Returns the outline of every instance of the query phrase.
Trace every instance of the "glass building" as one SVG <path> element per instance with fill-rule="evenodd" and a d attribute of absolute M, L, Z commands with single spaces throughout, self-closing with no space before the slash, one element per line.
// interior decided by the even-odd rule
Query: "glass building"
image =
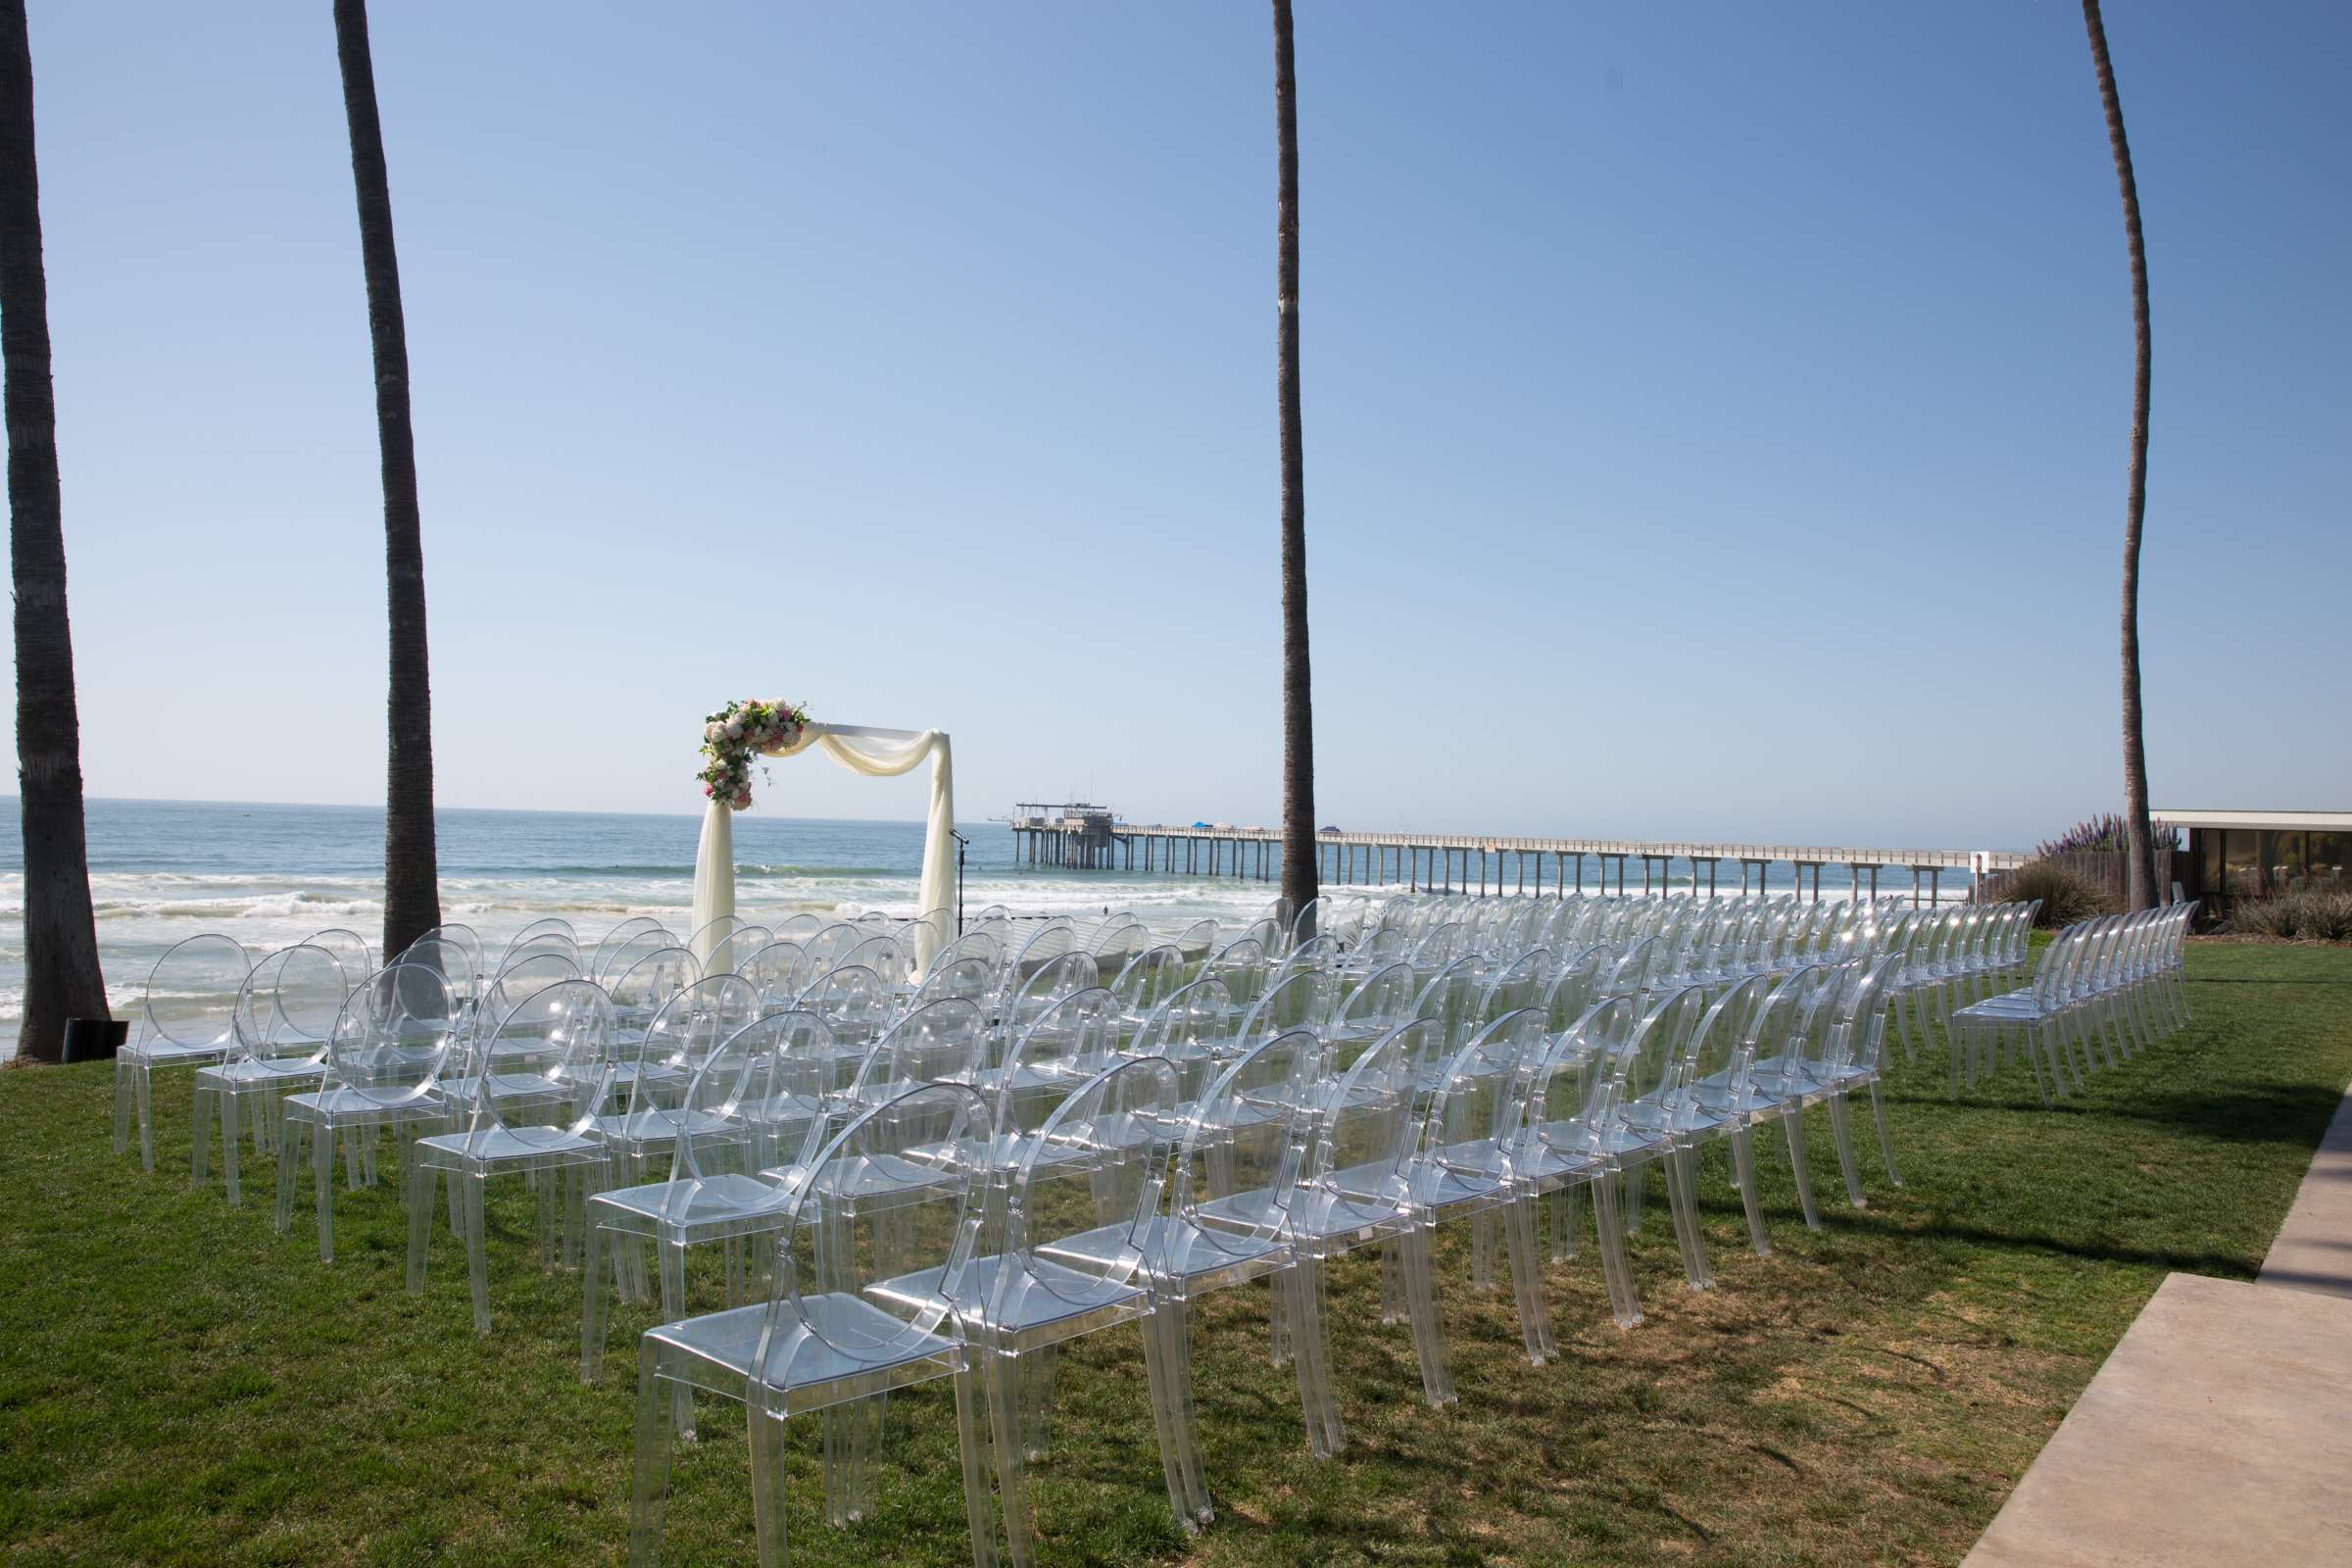
<path fill-rule="evenodd" d="M 2187 897 L 2202 899 L 2212 908 L 2238 899 L 2263 897 L 2305 886 L 2352 890 L 2352 811 L 2162 810 L 2150 814 L 2183 831 L 2185 853 L 2174 858 L 2175 873 Z"/>

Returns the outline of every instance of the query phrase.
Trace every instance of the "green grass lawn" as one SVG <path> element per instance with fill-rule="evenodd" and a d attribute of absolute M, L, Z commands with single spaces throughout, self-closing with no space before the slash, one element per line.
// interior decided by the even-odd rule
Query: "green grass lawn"
<path fill-rule="evenodd" d="M 1708 1163 L 1706 1229 L 1718 1289 L 1684 1288 L 1658 1183 L 1635 1257 L 1649 1318 L 1629 1335 L 1607 1316 L 1595 1254 L 1546 1268 L 1563 1359 L 1539 1370 L 1524 1362 L 1508 1297 L 1469 1291 L 1465 1236 L 1446 1232 L 1439 1254 L 1461 1403 L 1442 1414 L 1425 1407 L 1407 1332 L 1378 1324 L 1378 1263 L 1366 1253 L 1334 1267 L 1330 1306 L 1348 1448 L 1328 1464 L 1307 1457 L 1291 1374 L 1268 1367 L 1262 1290 L 1211 1297 L 1193 1320 L 1202 1452 L 1220 1517 L 1189 1542 L 1166 1515 L 1135 1330 L 1109 1331 L 1065 1352 L 1053 1456 L 1032 1471 L 1046 1561 L 1109 1562 L 1952 1563 L 1963 1554 L 2166 1271 L 2254 1274 L 2352 1069 L 2352 949 L 2199 944 L 2189 951 L 2191 1028 L 2050 1110 L 2021 1069 L 1949 1102 L 1940 1058 L 1895 1067 L 1891 1107 L 1904 1188 L 1866 1171 L 1870 1207 L 1845 1206 L 1822 1112 L 1811 1150 L 1827 1229 L 1804 1231 L 1778 1140 L 1758 1145 L 1776 1255 L 1753 1257 L 1720 1155 Z M 621 1308 L 603 1384 L 577 1382 L 578 1275 L 537 1273 L 531 1200 L 512 1182 L 492 1200 L 493 1339 L 471 1333 L 462 1252 L 443 1229 L 422 1297 L 402 1290 L 406 1239 L 397 1184 L 337 1198 L 338 1261 L 319 1265 L 305 1207 L 284 1239 L 270 1228 L 270 1164 L 249 1168 L 248 1208 L 187 1186 L 187 1076 L 159 1080 L 158 1172 L 110 1153 L 107 1066 L 0 1072 L 0 1557 L 10 1562 L 471 1564 L 619 1561 L 626 1534 L 634 1374 L 628 1350 L 651 1309 Z M 893 1396 L 877 1519 L 845 1532 L 823 1526 L 812 1422 L 795 1448 L 790 1549 L 801 1563 L 956 1564 L 967 1560 L 946 1388 Z M 679 1452 L 666 1561 L 749 1563 L 752 1516 L 740 1417 L 711 1400 L 702 1443 Z"/>

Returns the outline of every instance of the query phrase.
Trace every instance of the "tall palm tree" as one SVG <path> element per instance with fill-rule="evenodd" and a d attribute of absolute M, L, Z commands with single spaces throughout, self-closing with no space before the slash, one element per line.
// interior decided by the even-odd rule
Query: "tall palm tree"
<path fill-rule="evenodd" d="M 2143 734 L 2137 598 L 2144 511 L 2151 370 L 2150 316 L 2143 236 L 2133 170 L 2098 0 L 2082 0 L 2082 10 L 2123 205 L 2131 280 L 2135 350 L 2132 417 L 2128 460 L 2127 519 L 2122 577 L 2121 627 L 2122 693 L 2121 708 L 2126 800 L 2128 904 L 2134 909 L 2152 908 L 2158 902 Z"/>
<path fill-rule="evenodd" d="M 30 1060 L 58 1060 L 69 1017 L 109 1017 L 89 889 L 77 715 L 70 624 L 34 128 L 33 92 L 26 14 L 23 0 L 0 0 L 0 353 L 4 353 L 20 781 L 24 852 L 24 997 L 18 1054 Z"/>
<path fill-rule="evenodd" d="M 388 754 L 383 953 L 395 955 L 440 921 L 433 800 L 427 626 L 406 341 L 385 158 L 377 108 L 365 0 L 335 0 L 333 11 L 353 165 L 374 368 L 386 542 L 389 633 Z"/>
<path fill-rule="evenodd" d="M 1284 766 L 1280 885 L 1285 920 L 1292 919 L 1318 895 L 1313 790 L 1313 744 L 1305 548 L 1298 316 L 1299 267 L 1297 115 L 1291 0 L 1272 0 L 1278 131 L 1278 397 L 1280 432 L 1280 563 L 1283 629 L 1282 665 Z"/>

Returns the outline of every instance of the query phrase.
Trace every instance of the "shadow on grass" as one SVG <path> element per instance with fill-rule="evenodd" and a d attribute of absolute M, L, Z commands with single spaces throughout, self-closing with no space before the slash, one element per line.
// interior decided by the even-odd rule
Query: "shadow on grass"
<path fill-rule="evenodd" d="M 1882 1213 L 1849 1210 L 1825 1217 L 1833 1230 L 1862 1231 L 1895 1238 L 1942 1240 L 1974 1247 L 2236 1279 L 2251 1279 L 2255 1272 L 2242 1255 L 2217 1250 L 2137 1247 L 2116 1243 L 2071 1239 L 1938 1219 L 1920 1224 L 1905 1224 Z"/>
<path fill-rule="evenodd" d="M 2134 1094 L 2129 1101 L 2101 1102 L 2075 1097 L 2045 1104 L 2025 1099 L 1966 1099 L 1953 1102 L 1958 1108 L 2147 1124 L 2217 1142 L 2286 1143 L 2311 1146 L 2343 1102 L 2343 1087 L 2307 1084 L 2290 1086 L 2253 1086 L 2207 1095 L 2188 1091 L 2151 1091 Z M 1898 1097 L 1925 1101 L 1929 1097 Z"/>

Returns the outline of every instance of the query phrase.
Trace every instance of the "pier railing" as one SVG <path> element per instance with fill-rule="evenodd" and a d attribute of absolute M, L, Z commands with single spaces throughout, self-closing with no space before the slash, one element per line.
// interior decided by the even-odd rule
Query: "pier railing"
<path fill-rule="evenodd" d="M 1488 893 L 1584 890 L 1587 859 L 1593 860 L 1602 890 L 1629 891 L 1629 865 L 1639 860 L 1643 890 L 1665 884 L 1676 861 L 1688 865 L 1690 885 L 1713 893 L 1728 885 L 1725 864 L 1739 867 L 1739 889 L 1761 888 L 1772 864 L 1788 864 L 1801 890 L 1809 877 L 1817 899 L 1822 866 L 1850 867 L 1854 887 L 1877 894 L 1881 871 L 1911 872 L 1912 892 L 1937 896 L 1941 875 L 1961 870 L 1978 877 L 2022 866 L 2028 857 L 2016 852 L 1695 841 L 1653 841 L 1433 833 L 1327 832 L 1316 835 L 1319 880 L 1328 885 L 1398 885 L 1409 889 Z M 1273 880 L 1279 876 L 1281 832 L 1260 826 L 1097 823 L 1081 836 L 1057 820 L 1013 819 L 1015 863 Z"/>

